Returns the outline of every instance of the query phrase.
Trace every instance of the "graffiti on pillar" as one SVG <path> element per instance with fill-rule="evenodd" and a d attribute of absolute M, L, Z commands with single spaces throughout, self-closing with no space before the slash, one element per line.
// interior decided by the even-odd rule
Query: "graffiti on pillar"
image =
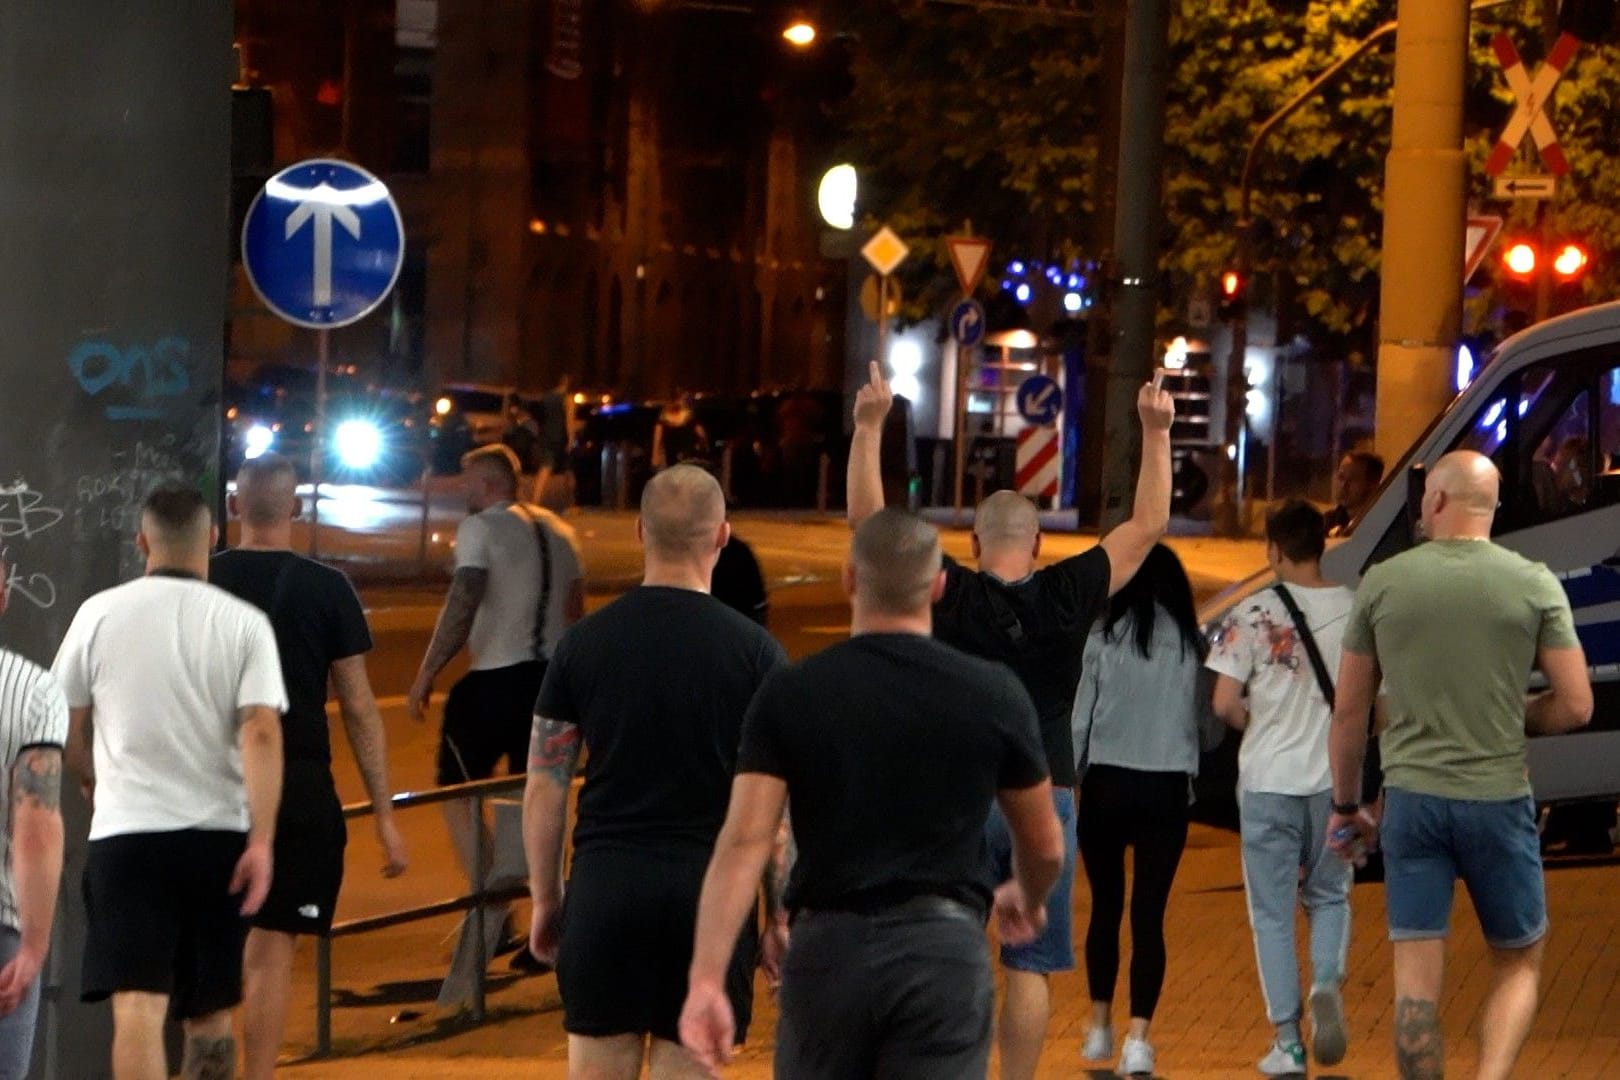
<path fill-rule="evenodd" d="M 122 421 L 158 419 L 168 414 L 177 399 L 190 389 L 190 341 L 170 334 L 149 344 L 134 343 L 121 348 L 117 344 L 102 340 L 83 340 L 69 355 L 67 364 L 75 379 L 87 395 L 104 403 L 104 413 L 109 420 Z"/>
<path fill-rule="evenodd" d="M 57 587 L 47 574 L 28 570 L 31 543 L 61 522 L 65 511 L 48 503 L 46 495 L 31 488 L 25 479 L 19 477 L 8 484 L 0 484 L 0 588 L 9 600 L 28 602 L 41 609 L 53 608 L 57 599 Z"/>

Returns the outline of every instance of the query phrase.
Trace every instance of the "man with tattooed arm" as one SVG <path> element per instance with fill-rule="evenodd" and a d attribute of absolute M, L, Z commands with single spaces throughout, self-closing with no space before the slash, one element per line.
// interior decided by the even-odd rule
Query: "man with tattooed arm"
<path fill-rule="evenodd" d="M 714 477 L 693 465 L 675 465 L 657 474 L 644 491 L 637 531 L 645 552 L 644 583 L 579 623 L 558 643 L 534 712 L 524 810 L 524 832 L 534 905 L 530 947 L 536 956 L 555 961 L 569 1044 L 570 1075 L 631 1080 L 647 1060 L 654 1080 L 695 1075 L 697 1067 L 679 1043 L 678 1019 L 685 996 L 701 882 L 727 810 L 746 709 L 766 676 L 786 660 L 782 649 L 763 628 L 708 594 L 713 568 L 729 536 L 723 495 Z M 747 919 L 723 983 L 738 1018 L 734 1039 L 743 1041 L 751 1007 L 756 927 Z M 570 786 L 582 751 L 586 754 L 564 918 L 562 858 Z"/>
<path fill-rule="evenodd" d="M 40 974 L 49 945 L 58 888 L 62 872 L 64 839 L 59 799 L 63 749 L 69 729 L 66 699 L 49 673 L 16 654 L 0 648 L 0 1080 L 22 1080 L 28 1073 L 40 993 Z M 0 615 L 5 611 L 7 567 L 0 561 Z"/>

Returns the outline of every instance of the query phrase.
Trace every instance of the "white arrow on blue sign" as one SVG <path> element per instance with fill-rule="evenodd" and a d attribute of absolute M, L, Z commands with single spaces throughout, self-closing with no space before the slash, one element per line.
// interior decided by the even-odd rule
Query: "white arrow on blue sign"
<path fill-rule="evenodd" d="M 1033 425 L 1042 426 L 1051 424 L 1057 419 L 1062 407 L 1062 392 L 1055 380 L 1043 375 L 1035 375 L 1026 379 L 1019 385 L 1016 395 L 1016 404 L 1018 411 L 1025 421 Z"/>
<path fill-rule="evenodd" d="M 966 347 L 977 345 L 985 336 L 985 311 L 977 301 L 972 299 L 964 299 L 955 305 L 949 316 L 949 325 L 952 336 L 958 343 Z"/>
<path fill-rule="evenodd" d="M 386 186 L 367 170 L 335 159 L 310 159 L 284 169 L 269 180 L 248 209 L 242 232 L 242 257 L 249 280 L 264 303 L 281 318 L 296 325 L 316 329 L 339 327 L 358 321 L 379 306 L 393 288 L 404 262 L 404 229 L 399 209 Z"/>

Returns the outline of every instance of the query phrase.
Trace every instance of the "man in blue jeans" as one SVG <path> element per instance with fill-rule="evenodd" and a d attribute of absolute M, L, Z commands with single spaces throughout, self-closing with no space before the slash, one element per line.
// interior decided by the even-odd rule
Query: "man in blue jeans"
<path fill-rule="evenodd" d="M 1244 733 L 1239 758 L 1239 786 L 1244 882 L 1263 996 L 1276 1036 L 1257 1068 L 1268 1077 L 1303 1073 L 1306 1065 L 1301 1026 L 1303 1007 L 1295 937 L 1296 907 L 1304 906 L 1310 924 L 1312 1049 L 1319 1065 L 1335 1065 L 1346 1056 L 1346 1039 L 1341 993 L 1349 937 L 1351 868 L 1325 847 L 1325 826 L 1332 802 L 1327 743 L 1331 720 L 1332 686 L 1322 687 L 1305 638 L 1308 633 L 1329 680 L 1338 667 L 1342 636 L 1355 594 L 1322 578 L 1320 567 L 1327 532 L 1322 514 L 1307 502 L 1292 499 L 1267 515 L 1267 560 L 1280 581 L 1275 589 L 1263 591 L 1234 610 L 1216 631 L 1206 666 L 1216 674 L 1213 709 L 1228 725 Z"/>
<path fill-rule="evenodd" d="M 1444 1059 L 1438 1009 L 1455 880 L 1464 881 L 1493 957 L 1493 984 L 1480 1022 L 1481 1050 L 1476 1078 L 1502 1080 L 1509 1077 L 1535 1017 L 1548 919 L 1534 803 L 1527 775 L 1526 735 L 1572 731 L 1588 722 L 1594 704 L 1586 663 L 1564 590 L 1549 570 L 1489 541 L 1501 479 L 1489 458 L 1467 451 L 1443 456 L 1428 476 L 1421 510 L 1426 543 L 1370 569 L 1363 578 L 1345 636 L 1330 743 L 1334 806 L 1327 828 L 1330 846 L 1352 858 L 1378 838 L 1380 827 L 1358 807 L 1369 705 L 1381 677 L 1387 677 L 1389 723 L 1381 737 L 1386 793 L 1381 830 L 1390 939 L 1393 943 L 1396 1060 L 1402 1080 L 1443 1076 Z M 1527 699 L 1524 685 L 1534 662 L 1550 688 Z"/>
<path fill-rule="evenodd" d="M 62 749 L 67 737 L 68 717 L 66 699 L 50 674 L 14 653 L 0 648 L 0 1080 L 19 1080 L 28 1075 L 40 993 L 40 974 L 49 944 L 63 860 L 63 826 L 59 807 Z M 5 609 L 7 566 L 0 561 L 0 613 Z"/>
<path fill-rule="evenodd" d="M 1095 547 L 1036 570 L 1042 539 L 1039 512 L 1029 499 L 1010 491 L 995 492 L 976 509 L 972 541 L 977 572 L 944 557 L 945 589 L 933 605 L 934 636 L 970 655 L 1008 665 L 1035 702 L 1055 800 L 1067 839 L 1064 869 L 1048 900 L 1046 930 L 1033 945 L 1002 950 L 1006 990 L 998 1037 L 1002 1080 L 1033 1080 L 1050 1019 L 1049 975 L 1073 969 L 1072 892 L 1076 860 L 1074 789 L 1078 780 L 1070 720 L 1086 636 L 1110 597 L 1132 579 L 1168 525 L 1171 490 L 1170 432 L 1175 406 L 1167 391 L 1144 384 L 1136 402 L 1142 426 L 1142 458 L 1131 516 L 1106 534 Z M 880 461 L 883 427 L 893 396 L 877 364 L 871 364 L 869 384 L 858 393 L 847 475 L 848 517 L 853 528 L 884 506 Z M 989 828 L 992 857 L 1003 881 L 1010 875 L 1011 850 L 1004 824 L 992 817 Z M 1151 1062 L 1151 1050 L 1144 1044 L 1130 1046 L 1128 1065 Z"/>

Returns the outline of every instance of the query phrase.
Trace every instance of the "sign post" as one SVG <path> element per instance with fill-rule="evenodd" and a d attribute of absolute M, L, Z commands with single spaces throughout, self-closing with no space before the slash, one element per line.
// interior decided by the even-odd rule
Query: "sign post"
<path fill-rule="evenodd" d="M 1057 497 L 1059 484 L 1059 460 L 1056 421 L 1061 410 L 1063 398 L 1061 389 L 1051 377 L 1037 374 L 1029 377 L 1020 384 L 1016 396 L 1017 409 L 1027 425 L 1017 436 L 1015 486 L 1018 492 L 1036 501 L 1038 507 L 1043 500 Z"/>
<path fill-rule="evenodd" d="M 948 321 L 952 337 L 956 344 L 956 370 L 954 522 L 959 525 L 963 511 L 967 437 L 968 355 L 983 340 L 986 328 L 986 316 L 983 307 L 972 297 L 987 271 L 991 243 L 989 239 L 972 235 L 971 221 L 964 221 L 961 235 L 945 237 L 947 249 L 964 299 L 953 308 Z"/>
<path fill-rule="evenodd" d="M 318 331 L 315 422 L 310 461 L 312 492 L 311 557 L 318 554 L 320 497 L 326 441 L 326 408 L 330 329 L 355 323 L 376 309 L 392 290 L 404 262 L 404 228 L 399 208 L 385 185 L 374 175 L 355 165 L 334 159 L 310 159 L 285 168 L 267 181 L 246 212 L 241 239 L 244 268 L 256 293 L 269 309 L 288 323 Z"/>
<path fill-rule="evenodd" d="M 909 253 L 909 248 L 886 224 L 879 229 L 861 250 L 863 256 L 879 276 L 878 293 L 878 358 L 880 364 L 887 365 L 888 310 L 890 288 L 889 277 Z"/>

